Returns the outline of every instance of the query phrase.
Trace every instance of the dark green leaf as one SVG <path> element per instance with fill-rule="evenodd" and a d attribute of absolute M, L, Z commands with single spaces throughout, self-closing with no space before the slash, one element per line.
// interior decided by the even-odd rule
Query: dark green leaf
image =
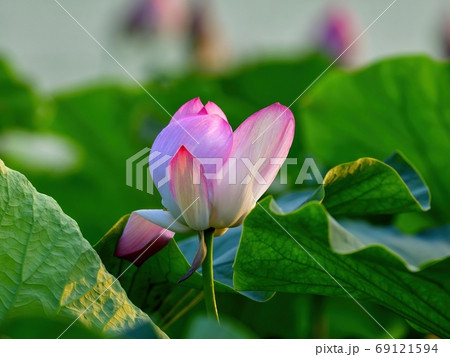
<path fill-rule="evenodd" d="M 330 245 L 330 241 L 341 246 L 357 238 L 331 218 L 321 204 L 313 201 L 288 214 L 277 214 L 271 207 L 271 198 L 261 202 L 245 220 L 243 234 L 236 258 L 234 279 L 235 287 L 240 290 L 259 290 L 308 293 L 336 296 L 347 296 L 342 286 L 356 299 L 367 298 L 390 309 L 421 327 L 442 337 L 450 337 L 450 282 L 448 278 L 450 259 L 446 258 L 438 262 L 427 262 L 427 267 L 417 272 L 410 271 L 403 260 L 399 259 L 398 254 L 381 245 L 360 246 L 358 250 L 345 254 L 337 254 Z"/>

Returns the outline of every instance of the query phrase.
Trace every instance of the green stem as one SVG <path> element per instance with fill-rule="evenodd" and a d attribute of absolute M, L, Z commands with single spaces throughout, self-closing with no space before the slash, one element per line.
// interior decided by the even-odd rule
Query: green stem
<path fill-rule="evenodd" d="M 206 257 L 202 264 L 203 286 L 205 303 L 207 312 L 209 316 L 214 317 L 219 324 L 219 319 L 217 307 L 215 297 L 214 287 L 213 266 L 213 246 L 214 230 L 215 229 L 211 228 L 203 232 L 207 251 L 206 253 Z"/>

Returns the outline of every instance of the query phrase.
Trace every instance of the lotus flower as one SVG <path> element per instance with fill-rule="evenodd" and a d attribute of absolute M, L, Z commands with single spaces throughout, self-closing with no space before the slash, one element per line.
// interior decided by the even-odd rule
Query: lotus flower
<path fill-rule="evenodd" d="M 240 225 L 275 178 L 290 149 L 294 134 L 294 118 L 292 112 L 286 107 L 277 103 L 263 109 L 250 116 L 233 132 L 223 111 L 211 101 L 204 105 L 197 97 L 183 105 L 175 114 L 167 127 L 162 130 L 155 140 L 149 157 L 172 157 L 170 159 L 151 170 L 152 177 L 162 197 L 162 203 L 165 209 L 149 209 L 139 210 L 132 213 L 116 249 L 116 256 L 123 257 L 132 261 L 138 265 L 164 247 L 173 237 L 175 232 L 202 232 L 208 229 L 215 229 L 215 236 L 223 234 L 228 228 Z M 204 250 L 201 245 L 192 265 L 191 273 L 199 267 L 204 257 Z"/>

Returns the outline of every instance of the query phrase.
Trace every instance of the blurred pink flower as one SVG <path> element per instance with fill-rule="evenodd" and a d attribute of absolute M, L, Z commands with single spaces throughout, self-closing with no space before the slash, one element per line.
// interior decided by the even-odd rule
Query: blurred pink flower
<path fill-rule="evenodd" d="M 186 0 L 138 0 L 132 7 L 127 19 L 126 25 L 127 29 L 131 32 L 143 33 L 147 32 L 154 33 L 169 33 L 173 34 L 183 32 L 186 30 L 189 22 L 189 8 Z"/>
<path fill-rule="evenodd" d="M 338 61 L 341 64 L 350 66 L 356 64 L 361 50 L 361 42 L 363 39 L 361 38 L 351 46 L 352 43 L 360 33 L 360 27 L 357 23 L 352 12 L 344 7 L 334 7 L 328 10 L 319 35 L 318 44 L 319 48 L 333 60 L 337 58 L 342 54 Z"/>

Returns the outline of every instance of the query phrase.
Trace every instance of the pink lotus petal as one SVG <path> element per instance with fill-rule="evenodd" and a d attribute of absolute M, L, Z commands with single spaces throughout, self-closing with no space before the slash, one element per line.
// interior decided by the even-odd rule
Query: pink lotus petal
<path fill-rule="evenodd" d="M 227 121 L 227 119 L 225 113 L 221 110 L 219 106 L 212 102 L 208 102 L 204 107 L 204 108 L 208 114 L 214 114 L 219 116 L 222 118 L 226 121 Z"/>
<path fill-rule="evenodd" d="M 127 259 L 138 266 L 142 265 L 146 260 L 167 245 L 170 240 L 174 236 L 174 232 L 171 231 L 154 224 L 142 217 L 138 213 L 133 212 L 130 217 L 125 228 L 116 248 L 115 256 Z"/>
<path fill-rule="evenodd" d="M 227 121 L 226 116 L 219 106 L 212 102 L 208 102 L 204 107 L 199 97 L 197 97 L 184 104 L 172 117 L 171 123 L 181 120 L 187 117 L 191 117 L 197 115 L 215 114 Z"/>
<path fill-rule="evenodd" d="M 200 115 L 193 117 L 188 117 L 180 120 L 181 126 L 177 123 L 172 123 L 162 130 L 154 142 L 151 152 L 151 158 L 154 156 L 150 163 L 150 169 L 153 180 L 163 199 L 163 204 L 174 216 L 178 216 L 181 212 L 178 207 L 171 194 L 167 180 L 167 174 L 166 170 L 170 160 L 182 145 L 195 156 L 199 158 L 222 158 L 226 160 L 232 148 L 233 135 L 231 127 L 227 122 L 217 115 Z M 205 172 L 215 172 L 215 165 L 205 165 Z M 152 164 L 159 160 L 161 160 L 160 165 Z M 194 142 L 194 137 L 198 142 Z"/>
<path fill-rule="evenodd" d="M 199 113 L 204 107 L 200 99 L 200 98 L 197 97 L 189 101 L 180 107 L 177 112 L 173 115 L 171 122 L 171 123 L 184 118 L 184 117 L 191 116 L 199 114 Z"/>
<path fill-rule="evenodd" d="M 233 134 L 233 146 L 230 157 L 236 160 L 236 179 L 235 184 L 229 182 L 228 172 L 232 169 L 231 165 L 233 161 L 229 160 L 224 167 L 223 180 L 212 181 L 212 204 L 211 225 L 216 228 L 224 228 L 239 224 L 246 215 L 254 206 L 256 202 L 268 188 L 276 176 L 290 149 L 293 139 L 295 127 L 295 121 L 292 113 L 286 106 L 276 103 L 257 112 L 244 121 Z M 245 159 L 248 165 L 257 164 L 258 160 L 262 160 L 256 172 L 260 174 L 261 182 L 250 173 L 249 168 L 244 164 Z M 272 158 L 278 159 L 277 164 L 273 164 Z"/>
<path fill-rule="evenodd" d="M 267 189 L 273 181 L 277 174 L 281 165 L 272 165 L 269 159 L 276 158 L 285 160 L 292 144 L 295 131 L 295 119 L 290 109 L 278 103 L 276 103 L 253 114 L 238 127 L 233 136 L 234 140 L 232 152 L 230 156 L 238 158 L 248 158 L 253 164 L 260 158 L 266 158 L 265 162 L 260 168 L 259 172 L 264 178 L 267 184 L 261 186 L 254 181 L 254 196 L 257 201 Z M 246 173 L 238 170 L 238 175 L 246 177 Z"/>
<path fill-rule="evenodd" d="M 187 225 L 194 230 L 201 231 L 210 227 L 209 222 L 209 213 L 210 207 L 209 202 L 208 185 L 204 173 L 203 167 L 197 159 L 182 145 L 169 164 L 170 180 L 170 189 L 173 196 L 181 211 Z"/>

